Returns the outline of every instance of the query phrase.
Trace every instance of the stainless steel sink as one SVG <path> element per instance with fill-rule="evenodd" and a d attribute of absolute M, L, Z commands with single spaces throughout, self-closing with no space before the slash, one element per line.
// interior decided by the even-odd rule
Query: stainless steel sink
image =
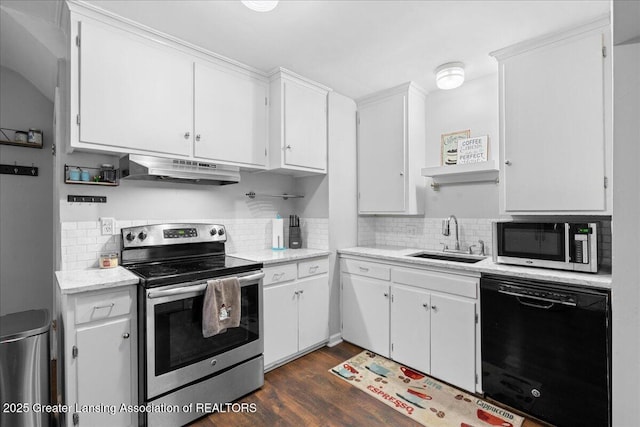
<path fill-rule="evenodd" d="M 440 260 L 457 262 L 466 263 L 476 263 L 486 258 L 483 257 L 458 254 L 430 253 L 432 252 L 421 252 L 413 254 L 407 255 L 411 257 Z"/>

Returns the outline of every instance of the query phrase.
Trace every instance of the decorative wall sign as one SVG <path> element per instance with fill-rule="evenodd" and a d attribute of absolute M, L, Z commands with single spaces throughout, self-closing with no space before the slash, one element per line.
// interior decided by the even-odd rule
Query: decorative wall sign
<path fill-rule="evenodd" d="M 441 135 L 441 165 L 453 165 L 457 164 L 458 154 L 458 141 L 464 139 L 470 138 L 470 130 L 465 130 Z"/>
<path fill-rule="evenodd" d="M 484 162 L 488 160 L 488 136 L 482 136 L 458 140 L 458 160 L 457 164 L 468 164 Z"/>

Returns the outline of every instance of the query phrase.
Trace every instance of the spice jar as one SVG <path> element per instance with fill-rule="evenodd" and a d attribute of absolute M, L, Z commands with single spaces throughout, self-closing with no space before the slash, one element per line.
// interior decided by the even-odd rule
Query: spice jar
<path fill-rule="evenodd" d="M 42 134 L 41 130 L 31 128 L 28 133 L 28 137 L 27 139 L 28 143 L 36 144 L 41 145 L 42 143 Z"/>
<path fill-rule="evenodd" d="M 118 254 L 116 253 L 104 253 L 100 255 L 100 257 L 99 264 L 100 268 L 113 268 L 118 266 Z"/>

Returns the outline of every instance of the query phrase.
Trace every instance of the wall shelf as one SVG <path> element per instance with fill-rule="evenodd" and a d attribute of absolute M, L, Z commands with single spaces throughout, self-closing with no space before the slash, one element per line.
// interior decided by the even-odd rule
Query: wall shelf
<path fill-rule="evenodd" d="M 65 164 L 64 171 L 64 183 L 69 184 L 91 185 L 98 186 L 111 186 L 109 187 L 119 186 L 118 175 L 118 169 L 115 170 L 116 180 L 115 182 L 99 181 L 99 175 L 100 167 L 89 167 L 85 166 L 69 165 Z M 88 170 L 92 172 L 90 175 L 90 181 L 74 180 L 70 179 L 70 173 L 69 173 L 71 169 L 75 169 Z"/>
<path fill-rule="evenodd" d="M 285 200 L 296 198 L 301 198 L 305 197 L 301 195 L 285 194 L 279 194 L 275 195 L 265 194 L 257 194 L 254 192 L 249 192 L 244 195 L 251 199 L 255 199 L 257 197 L 264 197 L 281 198 Z"/>
<path fill-rule="evenodd" d="M 494 160 L 490 160 L 485 162 L 470 164 L 422 168 L 422 175 L 426 177 L 431 177 L 433 181 L 431 186 L 435 191 L 442 185 L 462 183 L 473 182 L 498 182 L 499 169 L 496 168 L 496 164 Z"/>
<path fill-rule="evenodd" d="M 43 149 L 43 143 L 38 144 L 32 143 L 15 141 L 15 134 L 18 130 L 6 128 L 0 128 L 0 145 L 8 145 L 22 147 Z M 42 134 L 42 139 L 44 142 L 44 134 Z M 23 132 L 27 133 L 27 131 L 19 131 Z"/>

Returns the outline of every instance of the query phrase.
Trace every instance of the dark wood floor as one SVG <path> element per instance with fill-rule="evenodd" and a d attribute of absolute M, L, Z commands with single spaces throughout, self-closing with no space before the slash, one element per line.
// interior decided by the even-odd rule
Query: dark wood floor
<path fill-rule="evenodd" d="M 330 368 L 359 353 L 363 349 L 348 343 L 343 343 L 331 348 L 325 347 L 269 372 L 265 376 L 265 384 L 261 389 L 238 400 L 238 403 L 255 404 L 255 412 L 233 413 L 235 412 L 217 413 L 200 419 L 190 425 L 191 427 L 231 426 L 235 427 L 250 426 L 355 426 L 421 426 L 414 421 L 375 399 L 367 396 L 360 390 L 346 382 L 339 379 L 328 372 Z M 527 419 L 522 427 L 540 427 L 544 425 Z"/>

